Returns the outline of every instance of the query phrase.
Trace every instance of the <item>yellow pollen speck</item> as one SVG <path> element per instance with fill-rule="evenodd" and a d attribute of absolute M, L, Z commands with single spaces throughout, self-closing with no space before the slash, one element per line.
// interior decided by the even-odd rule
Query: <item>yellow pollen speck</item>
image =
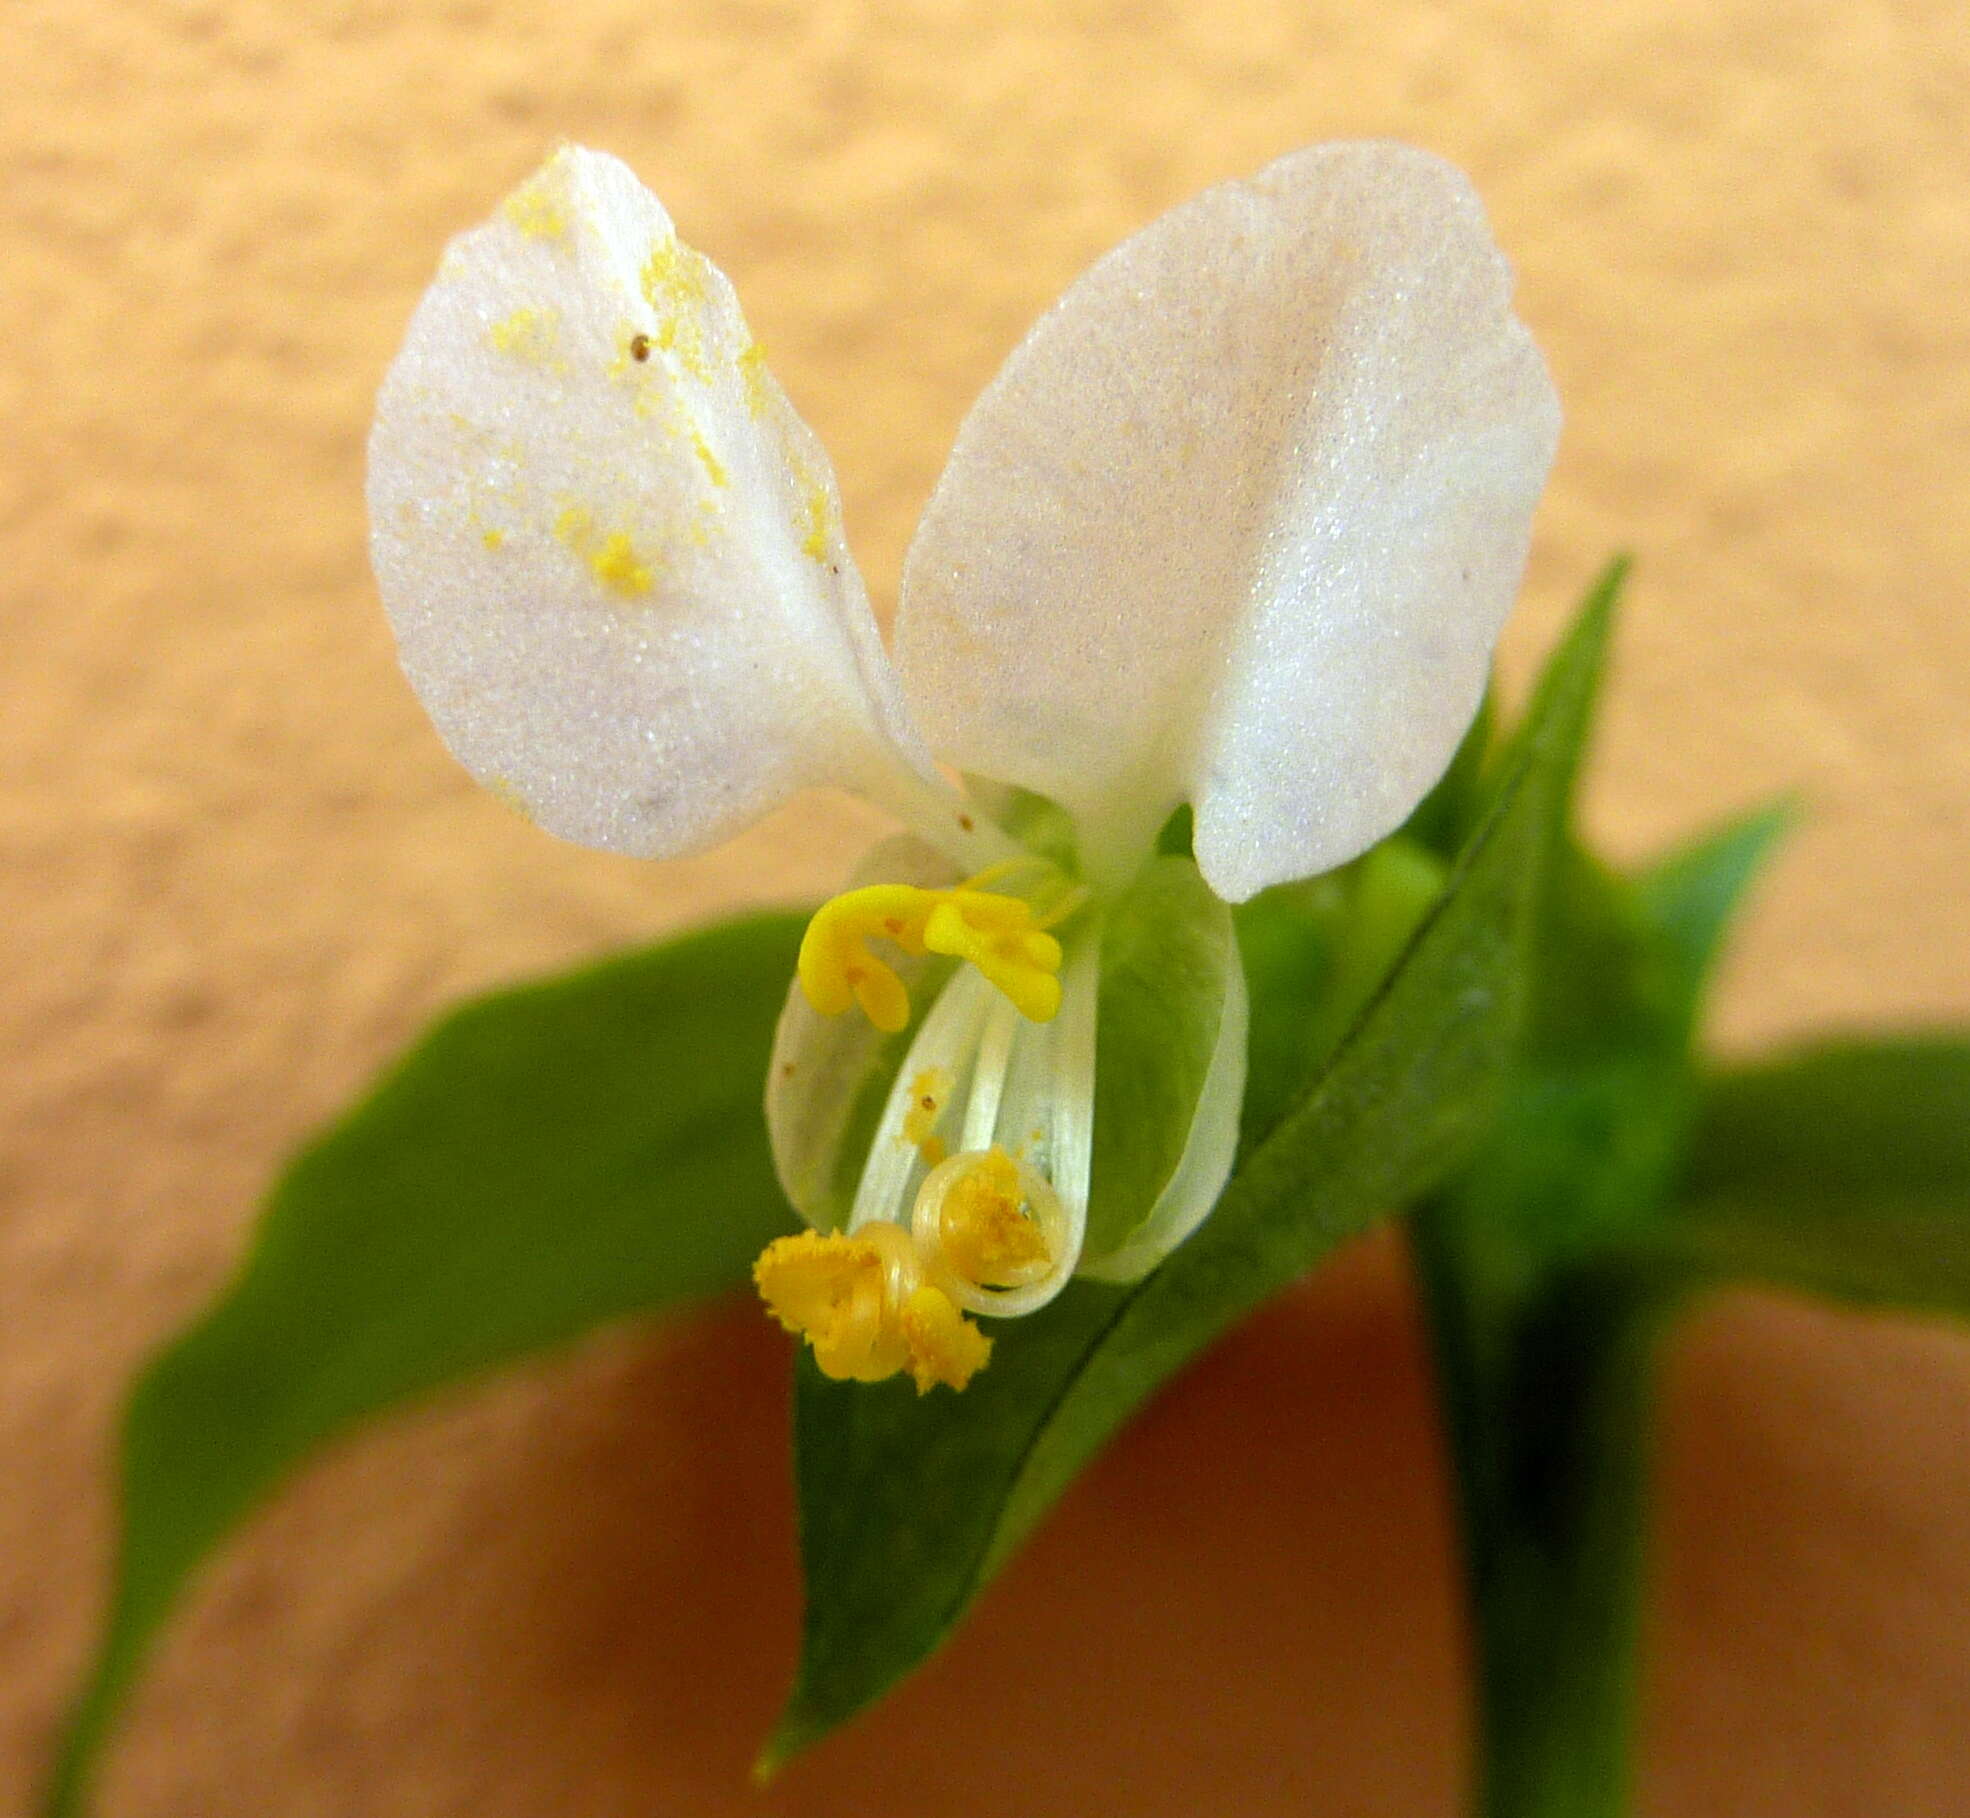
<path fill-rule="evenodd" d="M 652 583 L 651 569 L 638 558 L 631 539 L 627 533 L 619 531 L 610 534 L 588 558 L 590 568 L 605 585 L 620 593 L 634 595 L 648 592 Z"/>
<path fill-rule="evenodd" d="M 691 435 L 695 453 L 703 466 L 712 485 L 723 489 L 729 482 L 726 470 L 707 442 L 701 430 L 693 425 Z"/>
<path fill-rule="evenodd" d="M 621 530 L 600 534 L 591 511 L 576 503 L 563 508 L 554 524 L 555 537 L 581 556 L 597 579 L 612 592 L 633 597 L 649 592 L 654 581 L 651 563 L 639 553 L 629 532 Z"/>
<path fill-rule="evenodd" d="M 801 491 L 798 527 L 802 532 L 801 552 L 817 562 L 826 563 L 829 559 L 835 519 L 833 500 L 823 481 L 802 464 L 796 462 L 796 475 Z"/>
<path fill-rule="evenodd" d="M 559 322 L 558 312 L 551 308 L 523 307 L 490 325 L 487 335 L 496 350 L 536 365 L 549 365 L 556 348 Z"/>
<path fill-rule="evenodd" d="M 529 822 L 533 822 L 535 818 L 529 805 L 514 785 L 505 777 L 495 776 L 487 780 L 486 786 L 494 798 Z"/>
<path fill-rule="evenodd" d="M 569 232 L 569 218 L 559 174 L 560 164 L 558 158 L 506 199 L 504 213 L 513 226 L 529 238 L 549 242 L 565 240 Z"/>
<path fill-rule="evenodd" d="M 947 1158 L 948 1150 L 942 1138 L 935 1133 L 935 1124 L 949 1100 L 955 1082 L 951 1072 L 944 1068 L 927 1068 L 916 1075 L 909 1087 L 911 1103 L 902 1121 L 901 1139 L 916 1148 L 927 1166 L 934 1167 Z"/>
<path fill-rule="evenodd" d="M 672 355 L 690 375 L 704 380 L 710 376 L 706 353 L 706 330 L 709 322 L 710 264 L 703 256 L 682 244 L 674 235 L 655 243 L 641 273 L 641 290 L 658 321 L 653 345 Z"/>
<path fill-rule="evenodd" d="M 756 419 L 764 417 L 768 411 L 770 399 L 764 349 L 758 341 L 751 341 L 739 356 L 737 363 L 745 391 L 749 413 Z"/>
<path fill-rule="evenodd" d="M 642 291 L 651 308 L 660 310 L 702 304 L 707 294 L 708 261 L 673 236 L 655 243 L 641 274 Z"/>
<path fill-rule="evenodd" d="M 505 540 L 505 533 L 497 528 L 488 528 L 483 532 L 482 537 L 483 544 L 488 550 L 495 551 L 502 547 Z"/>

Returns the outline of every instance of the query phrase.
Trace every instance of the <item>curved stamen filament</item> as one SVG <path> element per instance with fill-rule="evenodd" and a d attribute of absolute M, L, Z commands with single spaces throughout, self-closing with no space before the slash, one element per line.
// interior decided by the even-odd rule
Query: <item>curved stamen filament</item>
<path fill-rule="evenodd" d="M 912 1213 L 911 1231 L 930 1280 L 957 1304 L 973 1312 L 1005 1316 L 1030 1311 L 1052 1297 L 1064 1280 L 1062 1262 L 1071 1270 L 1069 1217 L 1056 1192 L 1035 1170 L 997 1147 L 956 1155 L 932 1171 L 923 1183 Z"/>

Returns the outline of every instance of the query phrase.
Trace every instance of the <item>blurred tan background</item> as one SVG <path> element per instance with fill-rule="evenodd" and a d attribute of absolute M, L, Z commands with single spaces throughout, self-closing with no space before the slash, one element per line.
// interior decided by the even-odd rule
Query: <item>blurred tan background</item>
<path fill-rule="evenodd" d="M 808 814 L 704 860 L 654 871 L 552 844 L 470 788 L 399 682 L 365 565 L 360 463 L 370 397 L 446 235 L 478 218 L 561 135 L 622 153 L 737 282 L 780 375 L 835 454 L 861 559 L 882 598 L 965 404 L 1031 318 L 1090 257 L 1170 203 L 1307 140 L 1363 133 L 1414 138 L 1474 171 L 1569 409 L 1567 434 L 1505 664 L 1521 679 L 1582 584 L 1617 545 L 1641 554 L 1592 806 L 1607 844 L 1635 856 L 1709 815 L 1796 784 L 1817 809 L 1768 888 L 1727 976 L 1721 1031 L 1737 1047 L 1836 1022 L 1970 1016 L 1970 612 L 1970 27 L 1957 0 L 1633 0 L 1594 6 L 968 0 L 571 0 L 552 10 L 457 0 L 15 0 L 0 17 L 0 587 L 5 599 L 0 782 L 0 1810 L 21 1806 L 95 1613 L 108 1529 L 103 1449 L 124 1374 L 227 1270 L 275 1160 L 433 1012 L 465 990 L 834 877 L 860 838 L 852 810 Z M 743 1776 L 790 1666 L 794 1616 L 780 1346 L 750 1314 L 664 1338 L 624 1335 L 350 1447 L 283 1501 L 213 1577 L 157 1665 L 104 1788 L 108 1818 L 728 1814 L 1447 1814 L 1463 1730 L 1439 1468 L 1406 1295 L 1374 1245 L 1220 1350 L 1112 1454 L 929 1674 L 762 1799 Z M 1970 1758 L 1970 1339 L 1746 1298 L 1705 1315 L 1676 1350 L 1647 1716 L 1643 1809 L 1653 1814 L 1960 1814 Z"/>

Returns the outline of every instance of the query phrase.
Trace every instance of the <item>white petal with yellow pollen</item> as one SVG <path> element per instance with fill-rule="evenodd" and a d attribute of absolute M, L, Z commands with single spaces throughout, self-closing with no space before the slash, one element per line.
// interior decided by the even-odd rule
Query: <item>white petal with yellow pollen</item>
<path fill-rule="evenodd" d="M 590 845 L 654 858 L 716 842 L 806 784 L 838 782 L 885 799 L 920 795 L 930 768 L 904 717 L 858 575 L 843 544 L 838 496 L 826 457 L 765 369 L 726 278 L 678 239 L 662 207 L 616 159 L 564 147 L 488 223 L 453 242 L 384 385 L 369 451 L 373 559 L 409 677 L 453 753 L 551 832 Z"/>
<path fill-rule="evenodd" d="M 968 416 L 907 560 L 897 652 L 917 720 L 938 753 L 968 770 L 1024 785 L 1075 809 L 1096 863 L 1117 868 L 1182 800 L 1196 804 L 1196 860 L 1218 894 L 1231 899 L 1342 863 L 1397 826 L 1446 764 L 1481 695 L 1494 640 L 1521 578 L 1532 510 L 1555 448 L 1558 408 L 1540 356 L 1509 308 L 1509 273 L 1466 178 L 1433 156 L 1393 144 L 1316 146 L 1177 208 L 1096 263 L 1037 324 Z"/>

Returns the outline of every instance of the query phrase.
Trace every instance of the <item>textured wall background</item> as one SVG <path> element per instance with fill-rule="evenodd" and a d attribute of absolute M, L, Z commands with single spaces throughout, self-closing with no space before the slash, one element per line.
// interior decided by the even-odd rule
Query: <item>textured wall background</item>
<path fill-rule="evenodd" d="M 1970 1016 L 1970 614 L 1969 29 L 1955 0 L 1631 0 L 1600 6 L 1001 0 L 571 0 L 552 10 L 453 0 L 17 0 L 0 15 L 0 565 L 7 675 L 0 759 L 0 1806 L 22 1799 L 93 1617 L 107 1530 L 102 1448 L 128 1365 L 227 1269 L 275 1158 L 457 993 L 745 901 L 819 888 L 854 846 L 855 815 L 829 809 L 660 873 L 553 845 L 467 786 L 400 686 L 365 567 L 359 467 L 370 396 L 438 251 L 564 134 L 623 153 L 737 281 L 780 374 L 834 452 L 863 563 L 881 595 L 964 406 L 1032 315 L 1093 255 L 1167 204 L 1308 139 L 1385 132 L 1431 144 L 1476 173 L 1570 413 L 1507 670 L 1521 677 L 1590 571 L 1618 544 L 1642 553 L 1594 805 L 1605 839 L 1628 855 L 1760 793 L 1802 785 L 1818 811 L 1767 893 L 1728 978 L 1724 1029 L 1739 1044 L 1843 1019 Z M 1097 1470 L 951 1653 L 887 1709 L 758 1800 L 742 1773 L 789 1665 L 794 1616 L 777 1343 L 750 1317 L 664 1339 L 623 1337 L 360 1443 L 306 1481 L 220 1570 L 160 1662 L 105 1790 L 111 1818 L 433 1814 L 1295 1812 L 1447 1812 L 1460 1715 L 1436 1461 L 1405 1298 L 1373 1248 L 1221 1350 Z M 1649 1720 L 1646 1807 L 1661 1815 L 1954 1813 L 1970 1768 L 1970 1344 L 1945 1334 L 1745 1300 L 1705 1316 L 1677 1352 Z"/>

